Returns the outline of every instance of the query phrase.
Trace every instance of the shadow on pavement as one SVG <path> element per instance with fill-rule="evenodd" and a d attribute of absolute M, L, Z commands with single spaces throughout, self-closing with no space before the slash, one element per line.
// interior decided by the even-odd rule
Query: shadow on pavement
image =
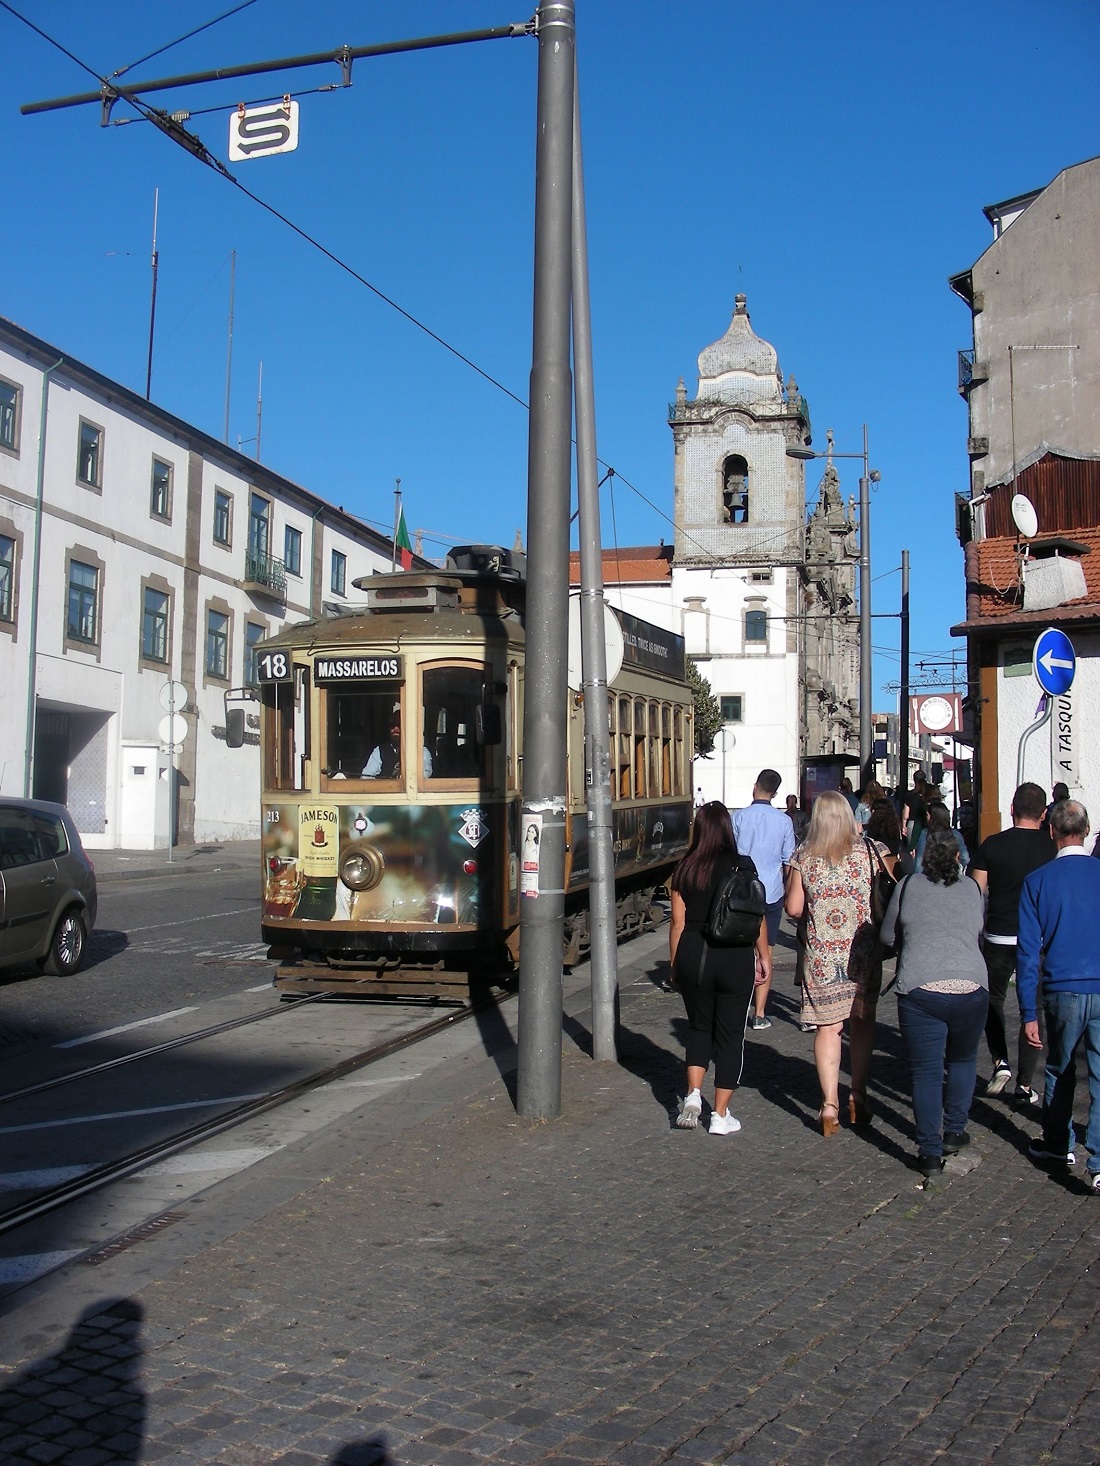
<path fill-rule="evenodd" d="M 390 1453 L 383 1435 L 377 1435 L 367 1441 L 346 1443 L 331 1459 L 328 1466 L 395 1466 L 395 1459 Z"/>
<path fill-rule="evenodd" d="M 145 1396 L 138 1381 L 142 1351 L 140 1337 L 143 1312 L 140 1305 L 128 1298 L 92 1304 L 81 1316 L 60 1350 L 0 1385 L 0 1460 L 108 1460 L 120 1463 L 139 1461 L 145 1420 Z"/>

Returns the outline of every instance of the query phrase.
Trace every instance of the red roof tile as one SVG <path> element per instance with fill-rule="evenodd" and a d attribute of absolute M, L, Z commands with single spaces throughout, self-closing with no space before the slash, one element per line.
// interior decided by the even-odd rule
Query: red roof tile
<path fill-rule="evenodd" d="M 965 549 L 966 595 L 966 621 L 951 628 L 954 635 L 977 634 L 1007 630 L 1014 626 L 1025 627 L 1069 621 L 1100 619 L 1100 527 L 1073 529 L 1072 540 L 1089 547 L 1090 553 L 1080 557 L 1086 583 L 1086 594 L 1055 608 L 1037 611 L 1025 611 L 1015 538 L 995 537 L 970 542 Z"/>
<path fill-rule="evenodd" d="M 602 572 L 605 585 L 644 582 L 667 582 L 671 580 L 672 545 L 657 545 L 655 546 L 627 547 L 604 549 L 602 553 Z M 578 550 L 570 553 L 570 585 L 580 585 L 580 555 Z"/>

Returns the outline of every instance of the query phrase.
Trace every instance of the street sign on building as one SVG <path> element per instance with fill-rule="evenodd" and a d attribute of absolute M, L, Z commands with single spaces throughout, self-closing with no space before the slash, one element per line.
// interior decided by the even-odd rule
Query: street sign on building
<path fill-rule="evenodd" d="M 281 102 L 250 108 L 240 104 L 235 112 L 230 115 L 228 157 L 231 163 L 295 150 L 298 146 L 299 104 L 285 95 Z"/>
<path fill-rule="evenodd" d="M 1074 679 L 1076 657 L 1073 646 L 1068 637 L 1058 628 L 1046 628 L 1036 640 L 1033 653 L 1033 671 L 1042 691 L 1052 697 L 1057 697 L 1068 691 Z"/>

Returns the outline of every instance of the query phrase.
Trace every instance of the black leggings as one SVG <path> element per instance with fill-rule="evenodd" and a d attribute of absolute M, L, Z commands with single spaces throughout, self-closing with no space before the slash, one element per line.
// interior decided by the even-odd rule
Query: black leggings
<path fill-rule="evenodd" d="M 754 948 L 707 949 L 703 971 L 700 977 L 700 957 L 704 948 L 701 932 L 685 928 L 677 950 L 676 976 L 690 1024 L 686 1057 L 687 1066 L 706 1069 L 714 1062 L 716 1089 L 735 1089 L 739 1083 L 743 1069 L 746 1021 L 752 1004 L 755 981 Z"/>

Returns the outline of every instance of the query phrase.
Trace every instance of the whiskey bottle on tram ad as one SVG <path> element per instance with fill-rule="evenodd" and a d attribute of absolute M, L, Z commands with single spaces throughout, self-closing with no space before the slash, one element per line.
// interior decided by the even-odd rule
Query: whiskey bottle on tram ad
<path fill-rule="evenodd" d="M 330 922 L 336 913 L 339 852 L 339 818 L 337 808 L 332 806 L 302 806 L 299 812 L 299 854 L 298 869 L 304 879 L 295 912 L 296 919 Z"/>

